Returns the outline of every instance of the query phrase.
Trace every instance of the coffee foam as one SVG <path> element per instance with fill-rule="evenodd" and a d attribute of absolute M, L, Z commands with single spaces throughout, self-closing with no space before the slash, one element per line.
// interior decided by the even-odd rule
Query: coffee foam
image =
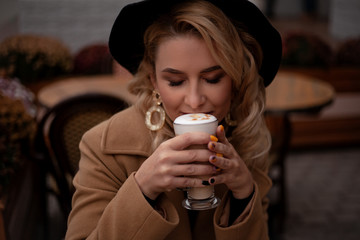
<path fill-rule="evenodd" d="M 195 125 L 199 124 L 210 123 L 218 120 L 217 119 L 215 116 L 209 114 L 199 113 L 190 113 L 192 114 L 188 114 L 182 115 L 180 116 L 175 119 L 174 124 L 189 125 Z"/>

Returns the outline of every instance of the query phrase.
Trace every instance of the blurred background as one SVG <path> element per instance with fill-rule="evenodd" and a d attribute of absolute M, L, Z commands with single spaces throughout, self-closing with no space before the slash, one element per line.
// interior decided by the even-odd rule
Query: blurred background
<path fill-rule="evenodd" d="M 279 178 L 284 181 L 279 190 L 276 185 L 270 194 L 271 201 L 279 203 L 270 209 L 270 222 L 271 238 L 288 240 L 303 239 L 359 239 L 360 235 L 360 27 L 360 0 L 253 0 L 279 31 L 283 40 L 283 57 L 280 72 L 296 78 L 318 80 L 325 83 L 331 91 L 331 97 L 318 108 L 295 111 L 269 112 L 267 116 L 273 136 L 275 156 L 281 150 L 284 157 L 274 159 L 270 174 L 274 180 Z M 125 82 L 132 76 L 113 61 L 107 48 L 107 41 L 113 23 L 121 7 L 135 0 L 0 0 L 0 190 L 0 239 L 63 239 L 66 226 L 66 214 L 57 195 L 61 192 L 49 169 L 47 156 L 38 145 L 39 123 L 52 108 L 39 100 L 39 96 L 45 96 L 45 91 L 60 80 L 77 77 L 115 76 Z M 278 139 L 280 150 L 275 149 Z M 278 95 L 287 94 L 280 91 Z"/>

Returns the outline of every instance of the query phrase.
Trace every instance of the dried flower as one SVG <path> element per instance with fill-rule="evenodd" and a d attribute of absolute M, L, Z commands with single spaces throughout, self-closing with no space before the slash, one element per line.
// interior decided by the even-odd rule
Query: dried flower
<path fill-rule="evenodd" d="M 337 64 L 340 66 L 345 66 L 360 67 L 360 37 L 358 38 L 348 39 L 340 45 L 337 51 L 336 58 Z"/>
<path fill-rule="evenodd" d="M 63 74 L 69 73 L 72 69 L 73 60 L 69 49 L 57 40 L 49 37 L 30 35 L 15 35 L 17 36 L 10 37 L 4 40 L 0 45 L 0 71 L 4 77 L 4 75 L 11 77 L 17 77 L 24 82 L 32 82 L 36 80 L 53 77 Z"/>
<path fill-rule="evenodd" d="M 9 183 L 11 177 L 22 163 L 21 154 L 22 148 L 24 143 L 29 143 L 32 138 L 34 137 L 36 126 L 35 118 L 29 114 L 32 110 L 30 111 L 26 108 L 24 103 L 27 96 L 23 97 L 23 95 L 19 96 L 19 93 L 23 93 L 23 89 L 19 91 L 17 90 L 13 91 L 15 85 L 11 84 L 14 80 L 4 79 L 0 78 L 0 84 L 2 88 L 0 90 L 0 164 L 0 190 Z M 9 96 L 11 92 L 14 96 Z M 7 80 L 10 84 L 6 82 Z"/>
<path fill-rule="evenodd" d="M 331 65 L 333 61 L 333 53 L 331 47 L 325 42 L 317 36 L 313 34 L 307 33 L 289 33 L 283 40 L 283 53 L 282 64 L 289 66 L 314 67 L 327 67 Z"/>
<path fill-rule="evenodd" d="M 108 46 L 105 44 L 96 44 L 87 46 L 82 49 L 75 55 L 74 60 L 74 74 L 84 74 L 88 75 L 97 74 L 104 74 L 111 73 L 112 69 L 113 59 L 110 53 Z"/>

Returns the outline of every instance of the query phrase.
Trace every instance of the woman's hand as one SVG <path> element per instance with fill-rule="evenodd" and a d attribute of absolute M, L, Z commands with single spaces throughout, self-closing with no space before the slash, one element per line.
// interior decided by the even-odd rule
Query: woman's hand
<path fill-rule="evenodd" d="M 248 197 L 253 191 L 254 184 L 252 176 L 246 165 L 234 148 L 229 142 L 225 136 L 224 130 L 223 126 L 220 125 L 217 129 L 218 142 L 214 141 L 209 142 L 208 147 L 209 150 L 213 151 L 213 153 L 208 160 L 215 166 L 220 169 L 219 174 L 210 178 L 209 181 L 212 185 L 222 183 L 226 184 L 228 188 L 232 191 L 233 195 L 236 199 L 243 199 Z"/>
<path fill-rule="evenodd" d="M 166 191 L 170 191 L 177 188 L 194 187 L 199 187 L 204 186 L 203 180 L 190 176 L 212 175 L 216 173 L 216 170 L 212 164 L 206 164 L 213 153 L 206 148 L 207 144 L 211 141 L 210 135 L 206 133 L 197 132 L 195 133 L 187 133 L 177 136 L 162 143 L 148 159 L 146 159 L 136 173 L 135 178 L 140 188 L 145 195 L 151 199 L 156 199 L 159 194 Z M 188 147 L 193 145 L 202 145 L 205 147 L 201 149 L 187 149 Z"/>

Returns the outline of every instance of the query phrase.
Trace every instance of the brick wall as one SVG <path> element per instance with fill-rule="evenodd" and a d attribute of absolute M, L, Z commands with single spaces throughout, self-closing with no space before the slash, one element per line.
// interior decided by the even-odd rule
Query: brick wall
<path fill-rule="evenodd" d="M 360 0 L 332 0 L 332 5 L 330 13 L 330 30 L 333 36 L 339 39 L 343 39 L 356 37 L 360 37 Z"/>
<path fill-rule="evenodd" d="M 19 0 L 19 13 L 20 17 L 19 24 L 19 32 L 26 33 L 38 34 L 56 37 L 62 41 L 74 52 L 78 50 L 82 47 L 88 44 L 103 42 L 107 42 L 112 25 L 121 8 L 125 5 L 131 2 L 135 2 L 135 0 Z"/>
<path fill-rule="evenodd" d="M 53 36 L 63 41 L 74 52 L 80 48 L 88 44 L 100 42 L 107 42 L 108 38 L 113 22 L 121 8 L 128 3 L 139 1 L 137 0 L 11 0 L 18 3 L 19 9 L 19 20 L 18 27 L 20 33 L 32 33 Z M 333 37 L 339 39 L 360 35 L 360 28 L 358 24 L 360 21 L 360 0 L 318 0 L 318 14 L 323 18 L 329 18 L 331 32 Z M 276 15 L 280 17 L 299 17 L 301 14 L 301 0 L 276 0 L 275 11 Z M 266 0 L 252 0 L 252 1 L 264 4 Z"/>

